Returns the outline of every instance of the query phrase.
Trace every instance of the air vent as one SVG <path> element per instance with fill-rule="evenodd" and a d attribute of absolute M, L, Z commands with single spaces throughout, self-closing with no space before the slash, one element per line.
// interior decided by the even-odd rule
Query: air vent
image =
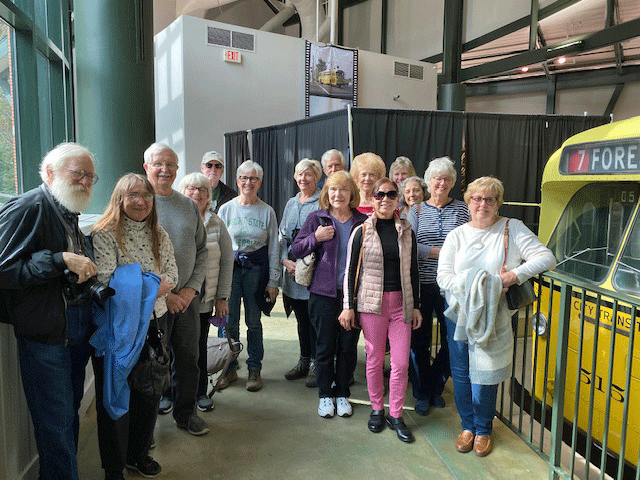
<path fill-rule="evenodd" d="M 207 44 L 225 47 L 230 47 L 236 49 L 250 51 L 255 51 L 255 35 L 208 26 L 207 29 Z"/>
<path fill-rule="evenodd" d="M 411 78 L 419 80 L 423 80 L 424 78 L 424 67 L 423 67 L 419 65 L 410 65 L 409 76 Z"/>
<path fill-rule="evenodd" d="M 409 64 L 405 63 L 398 62 L 394 62 L 394 74 L 397 76 L 408 77 L 409 75 Z"/>
<path fill-rule="evenodd" d="M 420 65 L 416 65 L 400 62 L 394 62 L 394 75 L 402 77 L 415 79 L 418 80 L 424 80 L 424 67 Z"/>
<path fill-rule="evenodd" d="M 217 45 L 221 46 L 230 47 L 231 45 L 231 32 L 232 31 L 213 27 L 207 27 L 207 43 L 211 45 Z"/>
<path fill-rule="evenodd" d="M 232 34 L 232 48 L 243 49 L 243 50 L 254 51 L 255 49 L 254 43 L 255 41 L 255 35 L 233 31 Z"/>

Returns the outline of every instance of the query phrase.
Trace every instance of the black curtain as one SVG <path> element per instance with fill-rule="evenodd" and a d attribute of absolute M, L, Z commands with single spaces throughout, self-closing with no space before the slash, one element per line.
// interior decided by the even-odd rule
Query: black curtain
<path fill-rule="evenodd" d="M 514 115 L 473 113 L 467 113 L 466 118 L 465 144 L 467 171 L 467 183 L 481 176 L 492 175 L 502 180 L 505 188 L 504 201 L 517 202 L 539 203 L 542 175 L 546 162 L 551 154 L 560 147 L 567 138 L 581 131 L 610 122 L 608 117 L 581 117 Z M 522 219 L 532 230 L 537 231 L 539 210 L 533 207 L 505 206 L 500 209 L 503 215 Z"/>
<path fill-rule="evenodd" d="M 359 108 L 354 108 L 352 112 L 353 118 L 354 155 L 369 151 L 381 156 L 388 168 L 396 157 L 403 155 L 411 159 L 418 175 L 422 177 L 429 161 L 437 157 L 448 156 L 454 161 L 460 179 L 463 121 L 463 113 L 458 112 L 396 110 L 386 110 Z M 459 181 L 451 192 L 455 198 L 460 198 Z"/>
<path fill-rule="evenodd" d="M 225 140 L 225 152 L 226 156 L 225 175 L 225 183 L 235 189 L 235 173 L 239 165 L 250 158 L 250 154 L 247 131 L 243 130 L 238 132 L 226 133 L 224 134 Z"/>
<path fill-rule="evenodd" d="M 297 187 L 293 176 L 296 163 L 305 157 L 320 160 L 321 155 L 327 150 L 333 148 L 340 149 L 347 157 L 348 151 L 348 139 L 347 116 L 346 109 L 276 126 L 256 129 L 252 130 L 253 158 L 264 168 L 264 177 L 261 198 L 273 207 L 279 219 L 287 201 L 297 193 Z"/>

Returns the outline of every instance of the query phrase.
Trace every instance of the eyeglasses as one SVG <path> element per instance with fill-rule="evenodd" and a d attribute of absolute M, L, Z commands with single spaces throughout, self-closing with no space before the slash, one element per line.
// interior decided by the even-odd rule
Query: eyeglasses
<path fill-rule="evenodd" d="M 176 163 L 170 162 L 166 163 L 160 162 L 154 162 L 150 164 L 153 168 L 158 169 L 160 169 L 164 167 L 170 170 L 177 170 L 178 166 Z"/>
<path fill-rule="evenodd" d="M 432 177 L 432 181 L 434 181 L 440 183 L 440 182 L 445 183 L 452 183 L 452 178 L 450 177 L 443 176 L 439 176 L 437 177 Z"/>
<path fill-rule="evenodd" d="M 126 197 L 131 200 L 135 201 L 144 200 L 145 202 L 149 202 L 153 199 L 154 195 L 150 193 L 144 193 L 142 194 L 134 192 L 126 193 Z"/>
<path fill-rule="evenodd" d="M 248 182 L 253 183 L 259 182 L 260 178 L 256 176 L 239 176 L 238 179 L 239 180 L 244 183 Z"/>
<path fill-rule="evenodd" d="M 197 191 L 201 194 L 205 195 L 206 193 L 208 196 L 208 188 L 204 187 L 187 186 L 186 189 L 186 191 L 190 193 L 194 193 Z"/>
<path fill-rule="evenodd" d="M 92 180 L 92 184 L 96 184 L 98 180 L 98 175 L 82 170 L 76 170 L 64 167 L 70 172 L 70 177 L 75 181 L 79 181 L 86 177 Z"/>
<path fill-rule="evenodd" d="M 213 168 L 219 169 L 223 169 L 225 167 L 220 163 L 209 162 L 205 164 L 206 168 L 210 169 Z"/>
<path fill-rule="evenodd" d="M 497 203 L 497 199 L 498 198 L 494 197 L 493 197 L 471 196 L 470 199 L 474 204 L 479 205 L 484 201 L 488 206 L 492 206 L 496 204 Z"/>
<path fill-rule="evenodd" d="M 380 201 L 386 196 L 390 200 L 394 200 L 398 198 L 398 192 L 394 190 L 390 190 L 392 191 L 379 191 L 377 192 L 373 195 L 376 200 Z"/>

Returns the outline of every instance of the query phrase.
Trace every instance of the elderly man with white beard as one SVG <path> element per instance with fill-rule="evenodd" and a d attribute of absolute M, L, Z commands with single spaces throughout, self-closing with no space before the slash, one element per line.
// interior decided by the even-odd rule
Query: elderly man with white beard
<path fill-rule="evenodd" d="M 41 163 L 40 174 L 43 182 L 39 187 L 11 199 L 0 210 L 0 297 L 4 306 L 2 320 L 13 325 L 16 338 L 23 386 L 34 427 L 35 438 L 39 453 L 40 479 L 78 479 L 77 463 L 78 411 L 83 392 L 84 373 L 88 357 L 87 337 L 90 326 L 86 315 L 88 308 L 70 305 L 75 303 L 65 278 L 65 270 L 76 273 L 78 285 L 97 274 L 97 267 L 89 257 L 91 251 L 78 227 L 78 214 L 88 206 L 94 184 L 98 178 L 95 174 L 93 156 L 86 148 L 74 143 L 62 143 L 49 152 Z"/>

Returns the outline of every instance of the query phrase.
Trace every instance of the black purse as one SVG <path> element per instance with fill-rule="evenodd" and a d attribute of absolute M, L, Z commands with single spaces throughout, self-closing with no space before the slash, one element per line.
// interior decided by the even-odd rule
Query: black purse
<path fill-rule="evenodd" d="M 164 333 L 158 324 L 158 321 L 154 312 L 154 317 L 150 322 L 147 336 L 138 361 L 132 370 L 128 378 L 129 387 L 139 392 L 148 396 L 159 397 L 169 388 L 171 376 L 170 354 L 167 347 L 162 340 Z"/>
<path fill-rule="evenodd" d="M 512 310 L 518 309 L 533 304 L 537 299 L 532 280 L 530 279 L 519 285 L 515 284 L 510 287 L 505 294 L 508 308 Z M 508 251 L 509 227 L 509 220 L 507 220 L 504 236 L 504 259 L 502 269 L 502 271 L 506 271 L 506 262 Z"/>

